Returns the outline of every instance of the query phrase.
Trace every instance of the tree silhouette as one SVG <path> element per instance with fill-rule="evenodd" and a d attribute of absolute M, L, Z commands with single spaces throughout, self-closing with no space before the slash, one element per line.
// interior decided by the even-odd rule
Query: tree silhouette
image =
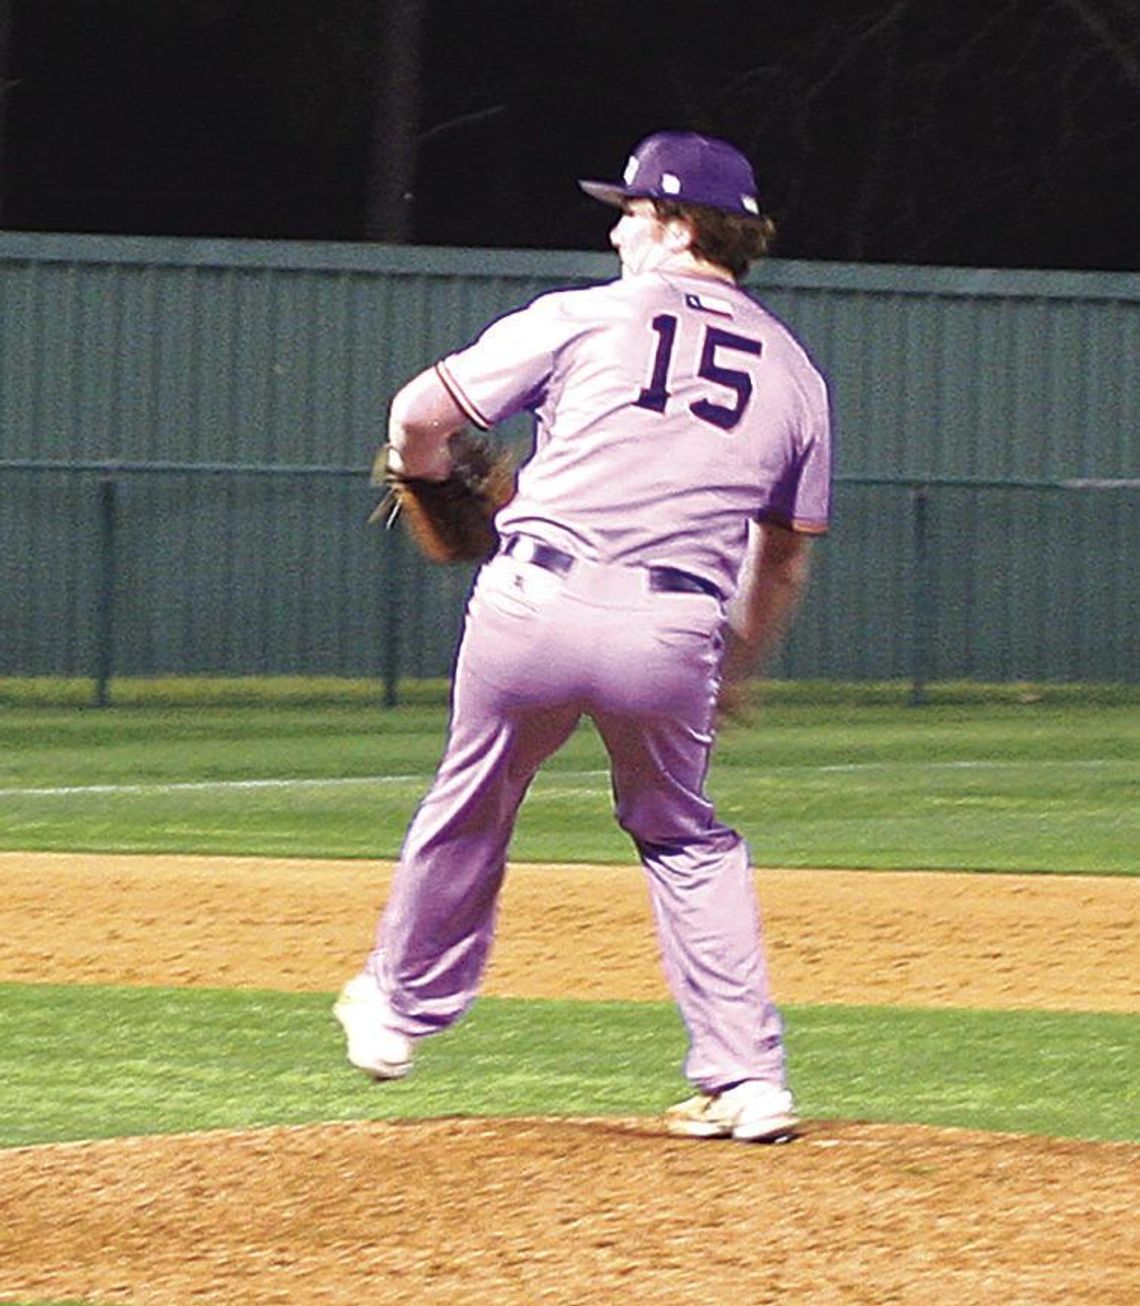
<path fill-rule="evenodd" d="M 9 76 L 9 54 L 11 27 L 11 10 L 12 0 L 0 0 L 0 226 L 4 224 L 6 207 L 7 186 L 6 149 L 7 125 L 7 107 L 11 86 Z"/>
<path fill-rule="evenodd" d="M 414 194 L 419 117 L 421 48 L 423 25 L 423 0 L 378 0 L 373 30 L 376 34 L 374 74 L 371 80 L 373 109 L 366 164 L 363 234 L 370 239 L 398 243 L 410 240 L 414 234 Z"/>
<path fill-rule="evenodd" d="M 659 0 L 578 0 L 562 6 L 509 0 L 0 0 L 0 202 L 5 225 L 24 229 L 604 248 L 605 215 L 577 191 L 573 178 L 620 166 L 637 136 L 662 127 L 687 127 L 728 137 L 754 157 L 767 206 L 781 225 L 777 254 L 791 258 L 1023 266 L 1136 268 L 1139 248 L 1129 182 L 1140 160 L 1140 5 L 1137 0 L 921 0 L 710 0 L 704 5 L 662 5 Z M 4 18 L 13 23 L 8 76 L 3 77 Z"/>
<path fill-rule="evenodd" d="M 779 215 L 799 235 L 802 256 L 925 261 L 962 244 L 962 232 L 986 229 L 989 239 L 1015 261 L 1029 231 L 1045 255 L 1061 242 L 1047 238 L 1050 224 L 1059 232 L 1083 219 L 1096 223 L 1098 203 L 1114 218 L 1119 201 L 1105 180 L 1134 168 L 1140 118 L 1140 27 L 1135 6 L 1123 0 L 1007 0 L 1002 4 L 934 6 L 921 0 L 884 0 L 812 25 L 724 87 L 717 106 L 727 126 L 774 160 L 773 190 Z"/>

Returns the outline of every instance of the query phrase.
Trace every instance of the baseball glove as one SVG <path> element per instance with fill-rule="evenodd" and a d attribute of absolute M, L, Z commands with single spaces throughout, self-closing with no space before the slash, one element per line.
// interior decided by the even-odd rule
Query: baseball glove
<path fill-rule="evenodd" d="M 391 469 L 387 446 L 379 453 L 372 477 L 373 483 L 385 486 L 388 493 L 369 518 L 370 522 L 385 521 L 388 526 L 401 515 L 415 544 L 428 559 L 437 562 L 484 561 L 498 549 L 498 536 L 492 518 L 514 495 L 514 462 L 506 451 L 493 452 L 489 443 L 464 431 L 454 434 L 448 443 L 453 467 L 445 480 L 432 480 L 404 475 Z"/>

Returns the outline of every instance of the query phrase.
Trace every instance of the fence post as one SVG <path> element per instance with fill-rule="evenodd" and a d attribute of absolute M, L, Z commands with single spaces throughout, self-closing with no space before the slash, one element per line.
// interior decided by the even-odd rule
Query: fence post
<path fill-rule="evenodd" d="M 398 705 L 398 685 L 400 670 L 400 630 L 402 615 L 403 563 L 402 556 L 402 530 L 396 528 L 396 523 L 390 522 L 384 531 L 384 556 L 387 585 L 383 629 L 382 670 L 384 692 L 383 701 L 387 709 Z"/>
<path fill-rule="evenodd" d="M 117 563 L 116 554 L 116 508 L 117 488 L 115 480 L 109 475 L 100 479 L 98 487 L 98 574 L 96 603 L 95 650 L 95 707 L 106 707 L 110 700 L 110 683 L 113 675 L 115 628 L 115 598 Z"/>
<path fill-rule="evenodd" d="M 930 650 L 934 597 L 930 573 L 930 552 L 928 512 L 929 502 L 929 485 L 912 486 L 913 565 L 912 608 L 912 681 L 910 699 L 910 706 L 922 706 L 926 701 L 926 686 L 930 671 Z"/>

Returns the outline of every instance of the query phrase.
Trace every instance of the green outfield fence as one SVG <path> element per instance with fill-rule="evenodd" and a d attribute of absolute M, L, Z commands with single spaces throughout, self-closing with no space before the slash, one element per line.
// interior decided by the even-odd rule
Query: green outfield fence
<path fill-rule="evenodd" d="M 85 561 L 80 586 L 71 596 L 50 592 L 68 584 L 67 568 L 27 557 L 22 588 L 40 593 L 46 611 L 67 613 L 68 621 L 38 634 L 53 654 L 33 667 L 11 655 L 17 640 L 10 627 L 0 641 L 4 674 L 90 676 L 95 705 L 110 703 L 114 676 L 221 674 L 376 677 L 384 703 L 397 704 L 400 680 L 447 675 L 472 570 L 425 565 L 401 534 L 365 524 L 376 497 L 362 468 L 326 466 L 0 461 L 0 484 L 32 483 L 26 495 L 54 505 L 61 531 L 54 550 L 77 549 Z M 963 478 L 840 477 L 836 530 L 820 547 L 810 597 L 775 674 L 800 679 L 910 679 L 912 702 L 922 703 L 928 682 L 947 679 L 1136 681 L 1138 666 L 1134 580 L 1138 480 L 997 481 Z M 1095 541 L 1097 584 L 1089 585 L 1082 543 Z M 11 540 L 5 548 L 9 571 L 20 550 Z"/>
<path fill-rule="evenodd" d="M 449 673 L 471 570 L 425 564 L 402 536 L 365 525 L 376 498 L 366 472 L 396 386 L 496 316 L 554 286 L 586 285 L 616 274 L 614 257 L 565 251 L 470 250 L 322 243 L 0 233 L 0 677 L 91 677 L 96 702 L 110 701 L 114 678 L 212 675 L 374 677 L 391 703 L 402 679 L 433 679 Z M 932 680 L 1136 682 L 1140 666 L 1135 577 L 1140 535 L 1140 275 L 817 264 L 772 260 L 753 270 L 748 287 L 801 335 L 829 380 L 838 438 L 834 531 L 818 548 L 812 587 L 774 674 L 795 679 L 911 680 L 916 702 Z M 499 435 L 522 449 L 529 434 L 516 418 Z"/>

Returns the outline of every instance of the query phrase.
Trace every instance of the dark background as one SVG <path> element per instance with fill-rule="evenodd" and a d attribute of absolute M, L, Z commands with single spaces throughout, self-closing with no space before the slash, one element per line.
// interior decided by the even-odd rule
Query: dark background
<path fill-rule="evenodd" d="M 779 255 L 790 258 L 963 265 L 1137 270 L 1140 266 L 1136 194 L 1140 147 L 1140 0 L 752 0 L 748 3 L 627 0 L 88 0 L 0 0 L 0 28 L 8 26 L 0 184 L 3 226 L 23 230 L 347 240 L 401 238 L 432 244 L 601 249 L 613 215 L 579 194 L 576 176 L 618 176 L 635 140 L 660 127 L 701 130 L 730 138 L 753 158 L 766 206 L 780 224 Z M 400 221 L 377 211 L 376 194 L 399 171 L 399 141 L 414 143 L 415 171 Z M 419 14 L 418 40 L 396 48 L 390 38 L 399 15 Z"/>

